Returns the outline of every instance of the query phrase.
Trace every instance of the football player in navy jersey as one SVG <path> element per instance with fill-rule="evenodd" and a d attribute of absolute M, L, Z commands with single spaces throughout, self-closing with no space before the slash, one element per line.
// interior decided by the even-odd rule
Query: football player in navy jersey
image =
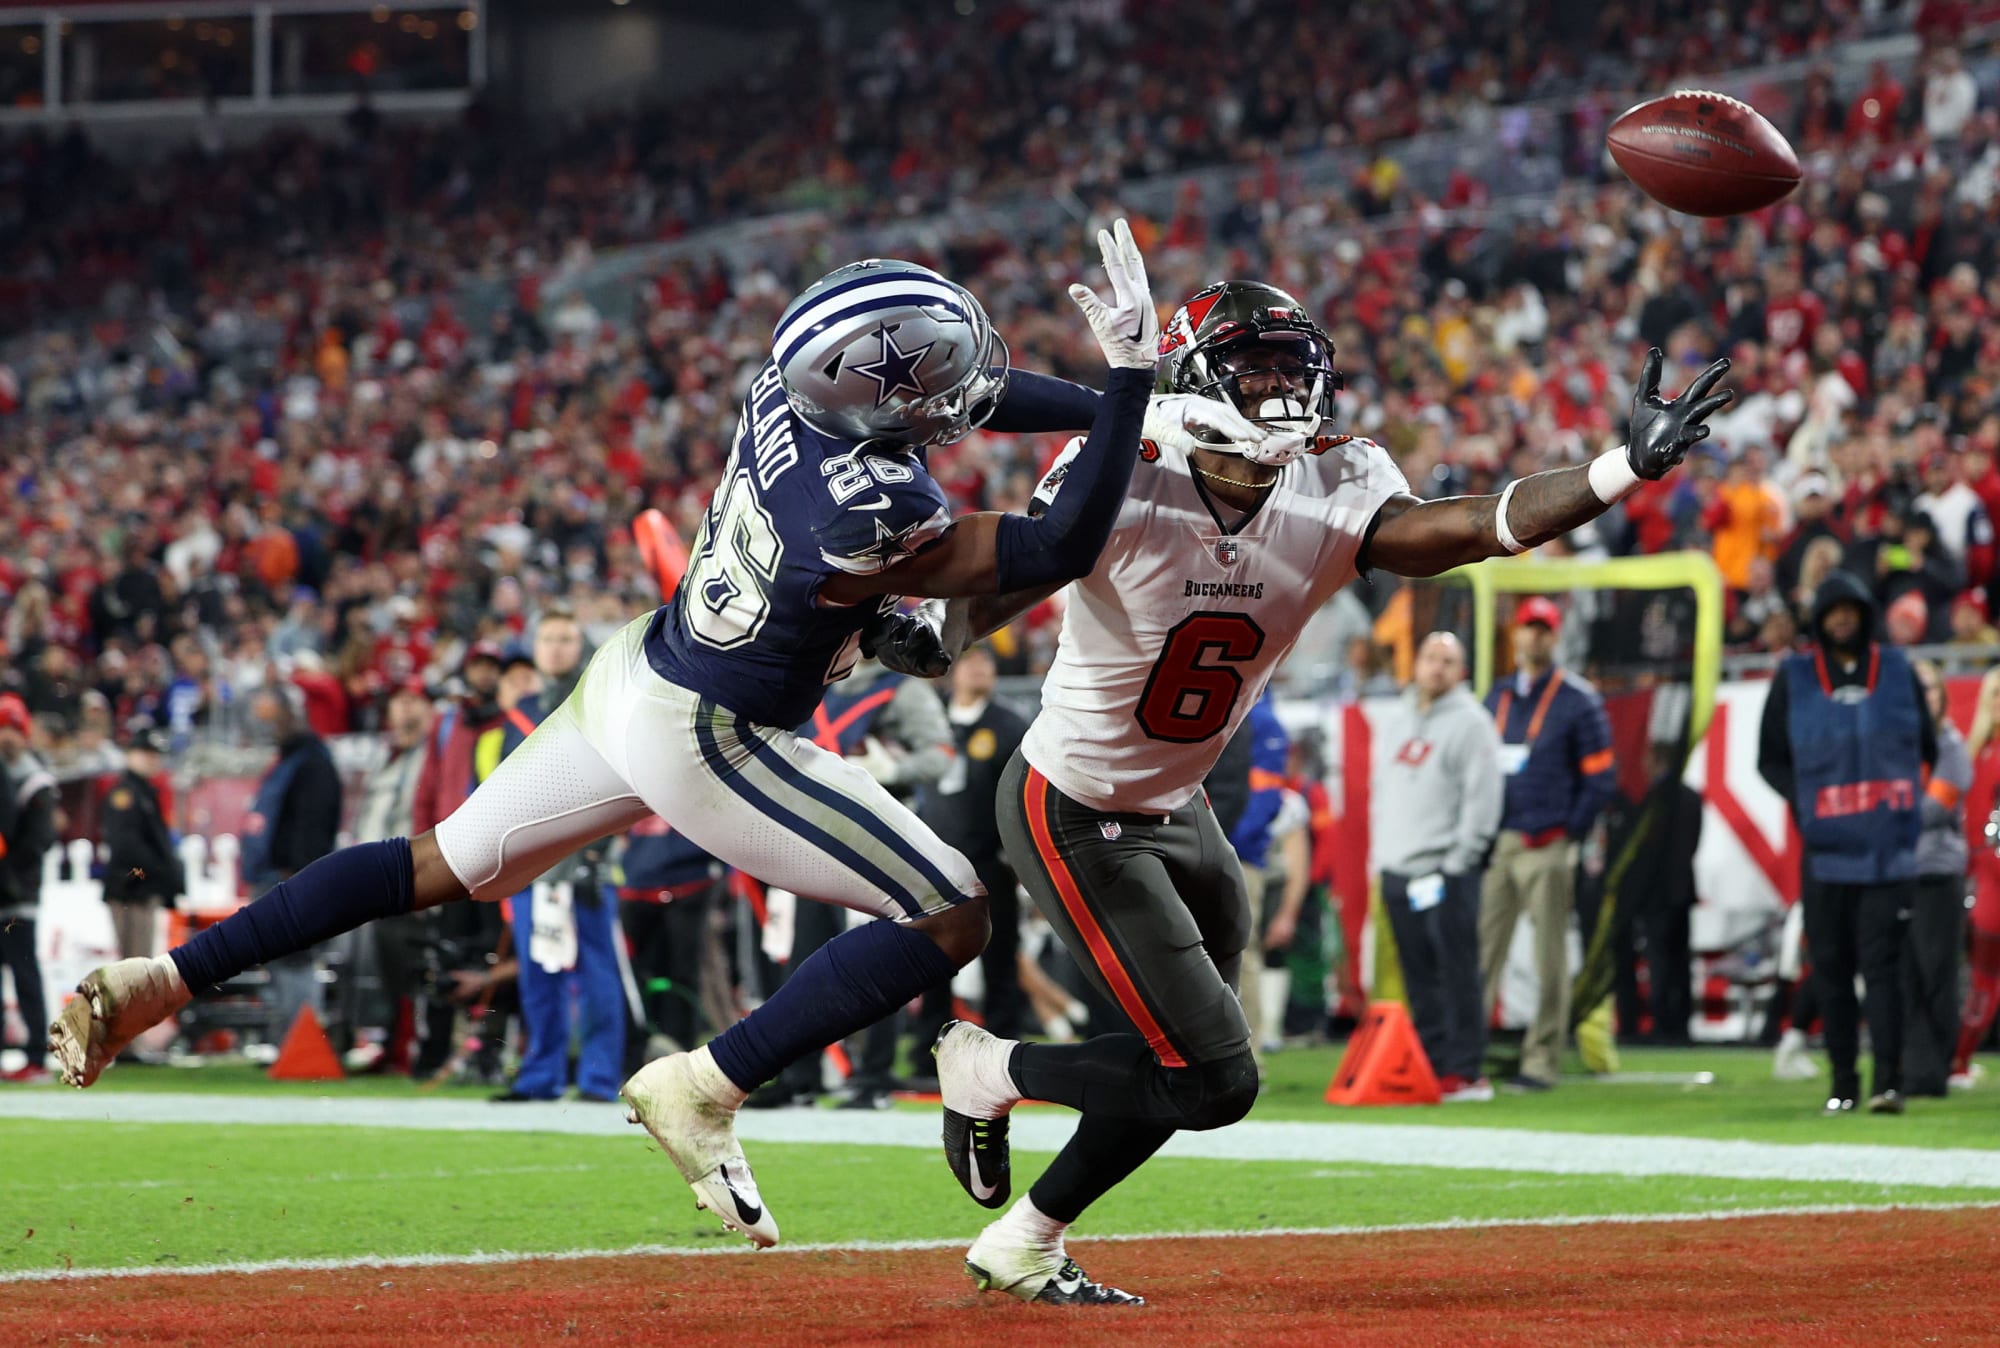
<path fill-rule="evenodd" d="M 1006 367 L 1007 349 L 973 295 L 924 266 L 879 259 L 840 268 L 808 288 L 784 312 L 746 402 L 732 454 L 671 602 L 629 625 L 596 655 L 573 694 L 434 832 L 349 848 L 316 862 L 166 956 L 121 961 L 90 973 L 51 1030 L 66 1082 L 86 1087 L 134 1036 L 243 970 L 387 915 L 510 894 L 578 847 L 656 813 L 697 846 L 769 883 L 887 918 L 846 931 L 802 964 L 768 1002 L 703 1048 L 649 1063 L 620 1092 L 708 1209 L 762 1247 L 779 1238 L 732 1130 L 743 1097 L 794 1059 L 868 1026 L 977 956 L 988 937 L 985 895 L 970 864 L 856 766 L 791 733 L 873 642 L 932 630 L 895 613 L 900 596 L 956 597 L 1018 591 L 1087 575 L 1109 535 L 1146 427 L 1184 435 L 1193 427 L 1241 442 L 1262 432 L 1211 399 L 1149 399 L 1160 333 L 1142 259 L 1123 220 L 1099 237 L 1111 297 L 1071 287 L 1111 366 L 1104 393 Z M 1090 428 L 1058 503 L 1037 518 L 988 511 L 953 520 L 924 454 L 981 426 L 1020 433 Z"/>

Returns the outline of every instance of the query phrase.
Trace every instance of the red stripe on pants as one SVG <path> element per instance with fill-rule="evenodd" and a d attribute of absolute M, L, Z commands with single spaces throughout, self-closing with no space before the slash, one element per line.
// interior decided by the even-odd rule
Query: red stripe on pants
<path fill-rule="evenodd" d="M 1086 903 L 1074 877 L 1054 843 L 1048 824 L 1048 807 L 1051 788 L 1046 778 L 1031 766 L 1025 782 L 1024 795 L 1030 831 L 1040 859 L 1053 880 L 1064 909 L 1084 939 L 1099 970 L 1121 1006 L 1165 1067 L 1184 1067 L 1186 1063 L 1169 1042 Z"/>

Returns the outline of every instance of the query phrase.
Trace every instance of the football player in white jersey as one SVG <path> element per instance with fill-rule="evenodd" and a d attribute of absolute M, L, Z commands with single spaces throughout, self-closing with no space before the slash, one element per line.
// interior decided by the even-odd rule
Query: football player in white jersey
<path fill-rule="evenodd" d="M 1010 1195 L 1006 1114 L 1021 1098 L 1054 1101 L 1082 1111 L 1076 1134 L 1027 1195 L 981 1233 L 966 1260 L 980 1286 L 1029 1299 L 1080 1277 L 1062 1248 L 1065 1228 L 1179 1130 L 1223 1127 L 1248 1113 L 1259 1085 L 1236 987 L 1252 920 L 1239 868 L 1199 784 L 1312 613 L 1366 568 L 1419 577 L 1534 546 L 1592 519 L 1643 481 L 1664 476 L 1709 429 L 1702 422 L 1731 397 L 1712 391 L 1729 366 L 1719 359 L 1672 401 L 1659 397 L 1660 352 L 1648 355 L 1634 400 L 1628 443 L 1587 465 L 1525 476 L 1497 495 L 1420 501 L 1381 445 L 1329 431 L 1339 379 L 1326 335 L 1290 295 L 1262 283 L 1231 281 L 1203 289 L 1177 311 L 1162 338 L 1159 391 L 1215 399 L 1239 410 L 1265 433 L 1257 442 L 1211 443 L 1190 435 L 1146 441 L 1111 536 L 1089 576 L 1073 584 L 1041 711 L 999 787 L 999 825 L 1020 879 L 1085 970 L 1140 1030 L 1067 1046 L 1000 1041 L 966 1022 L 947 1026 L 937 1044 L 948 1162 L 974 1200 L 997 1209 Z M 953 602 L 906 648 L 885 653 L 892 666 L 933 673 L 956 650 L 1052 591 Z M 1075 444 L 1042 480 L 1038 503 L 1056 499 Z M 1092 1301 L 1127 1304 L 1138 1298 L 1090 1283 Z"/>

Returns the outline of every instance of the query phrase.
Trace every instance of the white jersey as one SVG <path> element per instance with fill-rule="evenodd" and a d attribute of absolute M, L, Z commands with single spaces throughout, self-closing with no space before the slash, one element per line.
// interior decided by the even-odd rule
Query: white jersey
<path fill-rule="evenodd" d="M 1070 587 L 1058 650 L 1043 690 L 1042 709 L 1022 743 L 1026 760 L 1067 797 L 1105 812 L 1172 813 L 1190 800 L 1312 614 L 1357 574 L 1357 554 L 1382 503 L 1409 487 L 1383 447 L 1358 437 L 1288 465 L 1258 511 L 1233 532 L 1222 527 L 1195 483 L 1185 453 L 1145 442 L 1113 533 L 1091 574 Z M 1082 440 L 1068 445 L 1036 492 L 1038 501 L 1052 500 Z"/>

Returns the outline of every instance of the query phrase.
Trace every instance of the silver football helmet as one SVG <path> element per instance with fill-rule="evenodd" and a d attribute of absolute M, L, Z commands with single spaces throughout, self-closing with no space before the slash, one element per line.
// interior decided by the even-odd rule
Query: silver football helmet
<path fill-rule="evenodd" d="M 840 267 L 809 286 L 788 306 L 774 330 L 773 357 L 789 402 L 800 417 L 821 432 L 850 440 L 886 439 L 914 445 L 946 445 L 961 439 L 991 415 L 1007 388 L 1009 353 L 978 301 L 969 292 L 927 267 L 891 259 L 871 259 Z"/>

